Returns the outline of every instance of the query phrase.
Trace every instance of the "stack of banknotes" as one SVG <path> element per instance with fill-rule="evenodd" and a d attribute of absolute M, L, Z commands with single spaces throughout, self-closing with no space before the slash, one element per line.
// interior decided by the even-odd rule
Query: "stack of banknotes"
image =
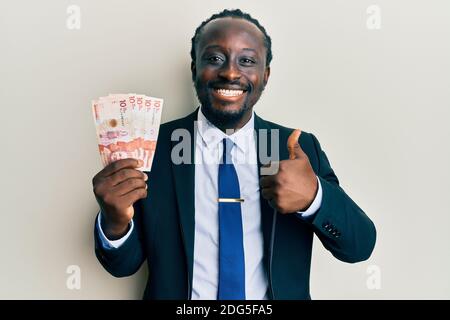
<path fill-rule="evenodd" d="M 144 164 L 139 170 L 144 171 L 150 171 L 155 151 L 164 100 L 139 94 L 111 94 L 106 97 L 101 97 L 92 101 L 92 110 L 95 123 L 99 149 L 102 162 L 104 166 L 120 159 L 133 158 L 142 160 Z"/>

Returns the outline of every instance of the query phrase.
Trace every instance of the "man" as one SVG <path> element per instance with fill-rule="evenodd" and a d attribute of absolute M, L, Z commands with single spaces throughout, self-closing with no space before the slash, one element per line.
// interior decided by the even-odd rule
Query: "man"
<path fill-rule="evenodd" d="M 192 40 L 192 77 L 201 107 L 186 117 L 161 125 L 152 171 L 147 174 L 136 169 L 142 165 L 138 160 L 124 159 L 108 165 L 93 178 L 94 191 L 101 210 L 95 224 L 95 241 L 97 258 L 106 269 L 116 277 L 130 276 L 147 260 L 149 273 L 144 299 L 310 299 L 309 280 L 313 234 L 317 235 L 325 247 L 339 260 L 352 263 L 367 259 L 374 248 L 376 233 L 373 223 L 339 186 L 339 182 L 317 140 L 312 134 L 290 129 L 264 120 L 254 114 L 253 109 L 268 81 L 272 56 L 270 38 L 258 21 L 239 10 L 226 10 L 201 23 Z M 263 149 L 273 150 L 273 145 L 279 146 L 271 157 L 281 161 L 262 161 Z M 183 133 L 188 133 L 189 148 L 178 148 Z M 261 175 L 268 167 L 277 169 L 269 175 Z"/>

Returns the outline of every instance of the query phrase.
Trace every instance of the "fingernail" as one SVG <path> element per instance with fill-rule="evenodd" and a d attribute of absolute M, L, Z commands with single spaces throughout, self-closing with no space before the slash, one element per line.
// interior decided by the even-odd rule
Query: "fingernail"
<path fill-rule="evenodd" d="M 144 173 L 144 181 L 147 181 L 148 179 L 148 175 Z"/>
<path fill-rule="evenodd" d="M 141 167 L 142 167 L 144 163 L 143 160 L 138 160 L 138 166 Z"/>

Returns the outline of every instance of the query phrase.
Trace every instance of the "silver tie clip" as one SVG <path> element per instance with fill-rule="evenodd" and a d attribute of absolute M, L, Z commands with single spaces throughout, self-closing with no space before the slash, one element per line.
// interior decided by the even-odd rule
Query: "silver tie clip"
<path fill-rule="evenodd" d="M 236 202 L 244 202 L 244 199 L 240 198 L 218 198 L 218 202 L 226 202 L 230 203 L 231 201 L 231 203 Z"/>

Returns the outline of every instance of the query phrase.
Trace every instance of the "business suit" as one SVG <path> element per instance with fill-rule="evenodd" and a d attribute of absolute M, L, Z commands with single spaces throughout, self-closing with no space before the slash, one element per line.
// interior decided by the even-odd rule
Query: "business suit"
<path fill-rule="evenodd" d="M 143 299 L 189 299 L 191 295 L 193 268 L 194 234 L 194 182 L 195 166 L 193 162 L 186 164 L 174 164 L 171 159 L 172 147 L 179 142 L 170 140 L 173 130 L 181 128 L 186 129 L 192 138 L 189 158 L 193 160 L 195 135 L 194 128 L 197 111 L 186 117 L 161 125 L 155 157 L 148 181 L 148 197 L 135 203 L 134 230 L 124 244 L 115 250 L 104 250 L 101 245 L 95 229 L 96 255 L 103 266 L 112 274 L 119 277 L 131 275 L 138 270 L 144 260 L 148 259 L 149 277 Z M 283 215 L 274 213 L 267 201 L 260 197 L 262 230 L 264 241 L 264 259 L 269 281 L 269 297 L 273 299 L 309 299 L 309 279 L 313 233 L 315 232 L 326 248 L 338 259 L 348 262 L 357 262 L 367 259 L 373 250 L 376 234 L 374 225 L 364 213 L 345 193 L 339 186 L 338 181 L 317 139 L 311 134 L 303 132 L 299 141 L 322 185 L 323 195 L 321 207 L 310 220 L 301 220 L 294 214 Z M 288 152 L 286 146 L 287 139 L 292 130 L 264 120 L 255 115 L 255 130 L 266 129 L 269 135 L 268 142 L 270 143 L 270 130 L 279 129 L 279 160 L 288 159 Z M 257 138 L 258 151 L 260 142 Z"/>

